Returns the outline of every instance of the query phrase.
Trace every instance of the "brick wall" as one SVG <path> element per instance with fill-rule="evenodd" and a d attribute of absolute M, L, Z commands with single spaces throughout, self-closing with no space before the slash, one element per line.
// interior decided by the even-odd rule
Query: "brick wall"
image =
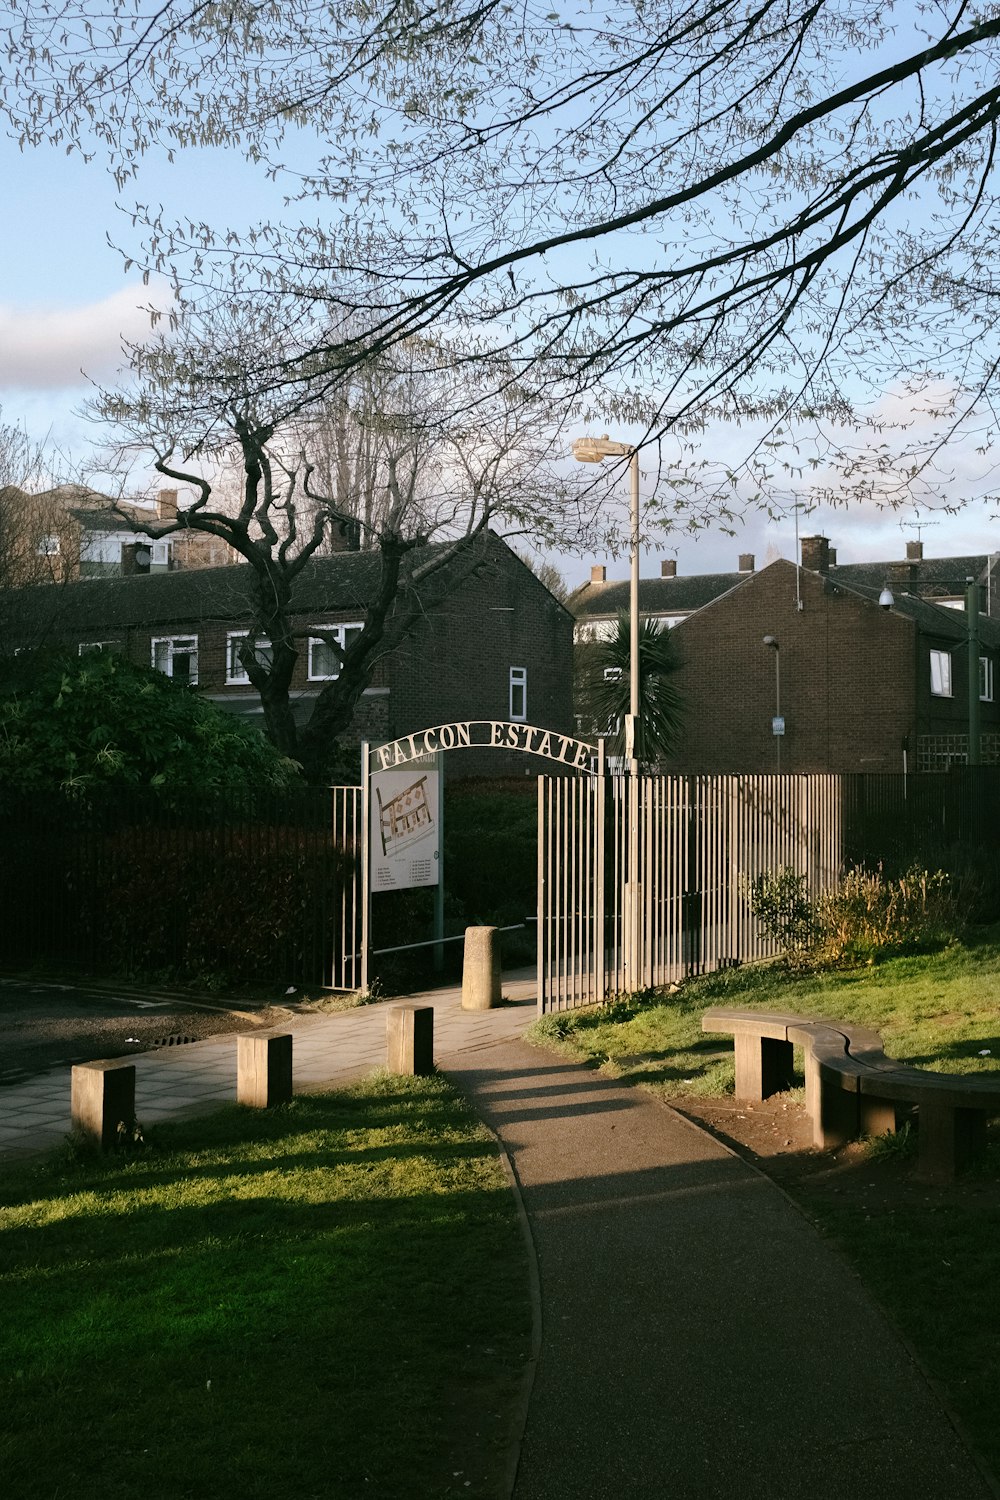
<path fill-rule="evenodd" d="M 771 727 L 775 708 L 775 651 L 763 645 L 763 636 L 775 636 L 779 643 L 782 711 L 786 730 L 781 746 L 782 772 L 851 771 L 902 771 L 902 739 L 915 733 L 916 629 L 912 621 L 836 586 L 833 581 L 802 569 L 798 580 L 804 608 L 796 608 L 796 568 L 782 560 L 752 575 L 730 593 L 676 626 L 676 643 L 683 663 L 676 680 L 684 699 L 682 744 L 669 769 L 687 772 L 770 772 L 776 768 L 776 749 Z"/>

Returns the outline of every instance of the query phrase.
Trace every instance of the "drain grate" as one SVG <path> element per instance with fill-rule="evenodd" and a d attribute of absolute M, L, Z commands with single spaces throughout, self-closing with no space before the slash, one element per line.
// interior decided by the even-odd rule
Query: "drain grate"
<path fill-rule="evenodd" d="M 148 1044 L 150 1049 L 156 1049 L 193 1043 L 199 1040 L 198 1037 L 181 1033 L 175 1033 L 156 1040 Z"/>

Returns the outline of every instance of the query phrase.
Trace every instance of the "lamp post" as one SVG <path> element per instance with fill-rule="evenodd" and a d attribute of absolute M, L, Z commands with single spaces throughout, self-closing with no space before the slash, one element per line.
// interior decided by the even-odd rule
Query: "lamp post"
<path fill-rule="evenodd" d="M 775 671 L 775 713 L 772 727 L 776 750 L 776 771 L 780 776 L 781 770 L 781 743 L 783 735 L 783 724 L 781 720 L 780 693 L 780 647 L 778 639 L 770 634 L 763 638 L 763 644 L 774 651 Z"/>
<path fill-rule="evenodd" d="M 630 608 L 630 696 L 625 735 L 629 774 L 628 863 L 625 896 L 625 934 L 624 973 L 626 989 L 635 990 L 642 986 L 641 922 L 642 902 L 639 850 L 639 779 L 638 734 L 640 715 L 639 678 L 639 482 L 638 449 L 631 445 L 612 439 L 606 434 L 601 437 L 586 437 L 575 440 L 572 445 L 574 458 L 582 462 L 599 463 L 609 457 L 628 457 L 630 462 Z"/>

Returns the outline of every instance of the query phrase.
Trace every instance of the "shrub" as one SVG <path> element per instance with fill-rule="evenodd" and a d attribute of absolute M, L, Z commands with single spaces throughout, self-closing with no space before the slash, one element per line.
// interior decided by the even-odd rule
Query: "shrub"
<path fill-rule="evenodd" d="M 946 945 L 965 930 L 972 903 L 968 880 L 959 880 L 941 869 L 933 872 L 914 866 L 898 878 L 888 878 L 882 870 L 854 869 L 845 875 L 837 888 L 817 901 L 818 957 L 829 962 L 875 959 L 895 953 L 925 951 Z"/>
<path fill-rule="evenodd" d="M 847 872 L 834 890 L 810 901 L 805 878 L 789 867 L 757 877 L 750 885 L 750 906 L 766 935 L 779 945 L 787 963 L 830 964 L 876 959 L 903 952 L 928 951 L 945 945 L 963 932 L 979 905 L 977 879 L 971 872 L 958 877 L 940 869 L 932 872 L 915 865 L 900 875 L 891 878 L 880 866 L 873 870 L 860 867 Z"/>
<path fill-rule="evenodd" d="M 751 909 L 766 935 L 779 946 L 786 956 L 809 949 L 814 943 L 816 935 L 815 915 L 812 903 L 806 891 L 806 876 L 797 874 L 790 866 L 759 875 L 750 883 L 749 896 Z"/>

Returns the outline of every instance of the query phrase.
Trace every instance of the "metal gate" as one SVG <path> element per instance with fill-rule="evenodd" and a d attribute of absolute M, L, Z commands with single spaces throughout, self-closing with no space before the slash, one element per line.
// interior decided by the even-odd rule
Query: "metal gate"
<path fill-rule="evenodd" d="M 730 963 L 770 955 L 776 949 L 760 932 L 749 905 L 749 885 L 756 875 L 789 866 L 805 876 L 814 894 L 833 885 L 840 874 L 843 847 L 842 778 L 835 774 L 784 776 L 625 777 L 539 778 L 538 863 L 538 1004 L 542 1013 L 600 1003 L 617 993 L 665 984 Z"/>
<path fill-rule="evenodd" d="M 366 821 L 362 804 L 362 788 L 358 786 L 337 786 L 331 788 L 332 808 L 332 842 L 339 856 L 338 883 L 334 906 L 332 947 L 328 982 L 330 989 L 352 991 L 367 989 L 367 908 L 365 863 L 366 841 L 364 835 Z"/>

